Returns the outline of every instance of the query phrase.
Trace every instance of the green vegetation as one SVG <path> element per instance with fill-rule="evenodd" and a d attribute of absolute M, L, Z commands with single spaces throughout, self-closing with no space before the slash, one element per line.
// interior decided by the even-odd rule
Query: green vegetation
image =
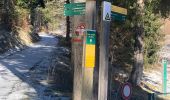
<path fill-rule="evenodd" d="M 159 41 L 161 40 L 163 36 L 160 32 L 160 27 L 162 24 L 160 20 L 161 16 L 159 13 L 155 13 L 155 9 L 157 9 L 157 6 L 155 6 L 160 4 L 160 1 L 158 0 L 153 0 L 145 1 L 144 12 L 143 16 L 139 16 L 137 10 L 137 9 L 139 6 L 137 4 L 137 0 L 132 0 L 124 2 L 121 1 L 123 0 L 114 0 L 113 4 L 118 5 L 122 7 L 128 8 L 128 14 L 126 22 L 122 23 L 123 22 L 113 22 L 114 24 L 112 29 L 111 40 L 112 41 L 113 41 L 111 45 L 113 45 L 112 48 L 111 52 L 115 52 L 113 53 L 111 53 L 114 59 L 113 61 L 112 59 L 112 63 L 116 63 L 115 62 L 122 65 L 123 66 L 130 65 L 132 66 L 133 64 L 133 54 L 135 39 L 134 41 L 135 32 L 134 34 L 135 25 L 142 24 L 143 24 L 144 28 L 144 34 L 142 38 L 144 39 L 144 62 L 145 66 L 156 63 L 158 59 L 157 54 L 158 50 L 160 49 L 160 45 Z M 122 24 L 124 24 L 123 26 L 122 28 Z M 123 61 L 123 65 L 122 64 Z"/>
<path fill-rule="evenodd" d="M 49 31 L 50 30 L 54 30 L 54 31 L 59 27 L 61 23 L 64 23 L 62 22 L 66 20 L 65 19 L 63 15 L 63 10 L 64 0 L 48 0 L 46 3 L 46 8 L 41 10 L 43 11 L 42 12 L 44 16 L 44 21 L 47 22 L 48 22 Z"/>
<path fill-rule="evenodd" d="M 144 38 L 145 46 L 144 51 L 145 55 L 144 57 L 145 65 L 149 64 L 153 64 L 158 61 L 157 53 L 160 48 L 160 43 L 159 43 L 163 36 L 164 35 L 160 33 L 160 28 L 161 24 L 160 20 L 161 16 L 159 14 L 155 14 L 154 11 L 154 10 L 156 6 L 160 2 L 156 1 L 146 1 L 145 6 L 145 16 L 143 16 L 144 24 Z"/>

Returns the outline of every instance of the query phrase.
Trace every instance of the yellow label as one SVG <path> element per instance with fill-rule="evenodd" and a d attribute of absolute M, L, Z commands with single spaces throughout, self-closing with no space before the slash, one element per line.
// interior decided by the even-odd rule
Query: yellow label
<path fill-rule="evenodd" d="M 85 56 L 85 67 L 90 68 L 94 68 L 95 66 L 95 45 L 86 45 Z"/>
<path fill-rule="evenodd" d="M 127 15 L 127 9 L 120 7 L 112 5 L 112 11 L 120 14 Z"/>

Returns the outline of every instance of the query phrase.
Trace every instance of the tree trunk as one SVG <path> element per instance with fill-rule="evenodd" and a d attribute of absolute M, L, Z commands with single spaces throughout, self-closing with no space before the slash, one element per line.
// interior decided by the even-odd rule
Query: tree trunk
<path fill-rule="evenodd" d="M 143 57 L 143 41 L 142 37 L 143 33 L 143 28 L 141 27 L 136 27 L 135 32 L 135 43 L 134 58 L 134 63 L 131 75 L 131 81 L 133 85 L 138 85 L 140 84 L 143 73 L 143 62 L 144 64 Z"/>
<path fill-rule="evenodd" d="M 143 39 L 144 30 L 143 26 L 143 22 L 139 22 L 135 24 L 137 24 L 135 27 L 134 34 L 135 32 L 135 39 L 134 54 L 134 63 L 131 74 L 130 78 L 130 82 L 131 81 L 133 85 L 140 85 L 143 73 L 143 67 L 144 63 L 143 56 L 143 50 L 144 46 Z M 137 4 L 140 6 L 137 8 L 137 16 L 138 14 L 141 18 L 143 15 L 144 1 L 142 0 L 138 0 Z"/>

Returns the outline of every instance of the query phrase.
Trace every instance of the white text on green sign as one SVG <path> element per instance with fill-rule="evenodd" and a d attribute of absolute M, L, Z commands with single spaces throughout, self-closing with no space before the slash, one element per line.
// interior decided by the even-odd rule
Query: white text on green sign
<path fill-rule="evenodd" d="M 64 15 L 67 16 L 81 15 L 85 15 L 85 3 L 72 3 L 68 4 L 65 4 L 64 7 Z"/>

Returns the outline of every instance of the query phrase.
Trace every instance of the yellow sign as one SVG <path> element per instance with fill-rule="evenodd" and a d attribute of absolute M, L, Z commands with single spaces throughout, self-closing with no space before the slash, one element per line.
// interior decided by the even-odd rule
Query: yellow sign
<path fill-rule="evenodd" d="M 85 67 L 90 68 L 94 68 L 95 66 L 95 45 L 88 45 L 87 43 L 85 51 Z"/>
<path fill-rule="evenodd" d="M 127 9 L 120 7 L 112 5 L 112 12 L 115 12 L 120 14 L 127 15 Z"/>

